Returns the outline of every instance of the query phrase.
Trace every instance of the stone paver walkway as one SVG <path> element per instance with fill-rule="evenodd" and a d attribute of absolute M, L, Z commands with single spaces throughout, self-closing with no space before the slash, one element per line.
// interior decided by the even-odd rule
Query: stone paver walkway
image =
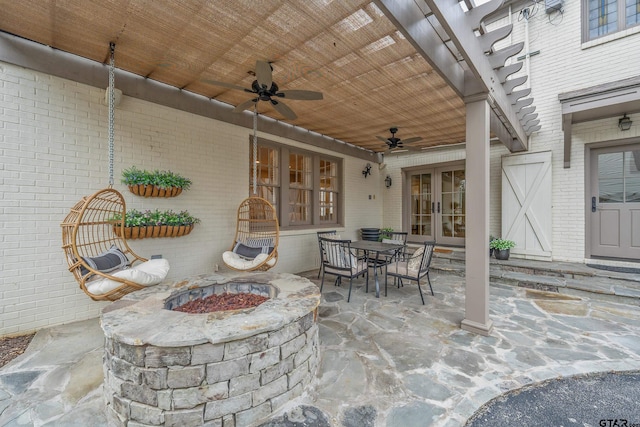
<path fill-rule="evenodd" d="M 350 304 L 346 302 L 347 283 L 335 288 L 332 281 L 325 283 L 319 314 L 321 365 L 315 390 L 292 402 L 263 426 L 309 426 L 382 427 L 463 426 L 476 411 L 496 396 L 539 381 L 595 372 L 640 370 L 640 309 L 636 306 L 500 285 L 491 286 L 491 315 L 495 328 L 489 337 L 475 335 L 458 328 L 464 314 L 464 277 L 436 273 L 432 278 L 435 297 L 426 294 L 424 307 L 415 285 L 407 284 L 401 288 L 389 287 L 389 296 L 376 299 L 371 280 L 369 293 L 365 295 L 363 279 L 355 282 Z M 107 424 L 101 411 L 102 337 L 98 319 L 39 331 L 27 352 L 0 370 L 0 426 L 102 426 Z M 315 271 L 302 275 L 319 284 Z"/>

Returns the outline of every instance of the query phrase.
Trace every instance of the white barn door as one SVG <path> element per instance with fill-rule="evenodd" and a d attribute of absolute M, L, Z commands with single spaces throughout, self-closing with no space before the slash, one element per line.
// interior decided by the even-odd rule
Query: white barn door
<path fill-rule="evenodd" d="M 538 153 L 506 156 L 502 157 L 502 238 L 516 241 L 516 246 L 510 251 L 525 258 L 538 259 L 550 259 L 552 255 L 552 214 L 551 209 L 552 194 L 551 151 Z"/>

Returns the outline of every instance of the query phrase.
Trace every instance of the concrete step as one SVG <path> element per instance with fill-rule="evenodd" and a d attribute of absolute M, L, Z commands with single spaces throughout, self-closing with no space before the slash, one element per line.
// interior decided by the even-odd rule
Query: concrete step
<path fill-rule="evenodd" d="M 518 259 L 511 257 L 507 262 L 490 258 L 490 285 L 507 285 L 587 297 L 610 301 L 636 305 L 640 306 L 640 274 L 621 273 L 596 269 L 579 263 L 554 262 Z M 437 248 L 431 266 L 432 272 L 465 276 L 465 253 L 461 250 L 452 250 Z"/>

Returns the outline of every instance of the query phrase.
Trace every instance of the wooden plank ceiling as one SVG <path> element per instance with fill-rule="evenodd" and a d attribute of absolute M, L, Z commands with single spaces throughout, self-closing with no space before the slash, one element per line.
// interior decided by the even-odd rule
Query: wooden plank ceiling
<path fill-rule="evenodd" d="M 255 62 L 259 60 L 272 62 L 274 80 L 282 90 L 301 89 L 323 92 L 324 99 L 317 101 L 287 100 L 286 104 L 299 116 L 296 120 L 286 120 L 267 102 L 258 102 L 259 113 L 377 152 L 385 151 L 388 147 L 375 136 L 389 137 L 389 127 L 399 126 L 397 137 L 404 139 L 419 136 L 424 139 L 411 145 L 417 149 L 463 142 L 465 135 L 464 104 L 460 98 L 429 65 L 374 4 L 366 0 L 215 0 L 158 1 L 154 0 L 38 0 L 1 1 L 0 30 L 99 62 L 108 62 L 110 41 L 116 44 L 115 67 L 236 106 L 250 98 L 250 94 L 215 85 L 210 81 L 220 81 L 248 88 L 254 79 Z"/>

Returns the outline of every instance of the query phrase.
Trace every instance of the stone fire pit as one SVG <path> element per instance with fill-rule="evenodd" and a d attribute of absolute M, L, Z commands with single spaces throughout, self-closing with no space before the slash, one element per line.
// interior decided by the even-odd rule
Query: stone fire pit
<path fill-rule="evenodd" d="M 175 425 L 248 426 L 262 421 L 288 401 L 301 395 L 316 375 L 318 363 L 318 330 L 316 318 L 320 297 L 318 288 L 307 279 L 284 273 L 262 273 L 252 274 L 230 273 L 198 276 L 178 282 L 160 285 L 130 294 L 105 308 L 101 317 L 101 325 L 106 337 L 104 364 L 105 379 L 104 390 L 109 425 Z M 225 292 L 252 292 L 252 290 L 271 298 L 255 308 L 202 314 L 192 314 L 169 310 L 192 298 Z"/>

